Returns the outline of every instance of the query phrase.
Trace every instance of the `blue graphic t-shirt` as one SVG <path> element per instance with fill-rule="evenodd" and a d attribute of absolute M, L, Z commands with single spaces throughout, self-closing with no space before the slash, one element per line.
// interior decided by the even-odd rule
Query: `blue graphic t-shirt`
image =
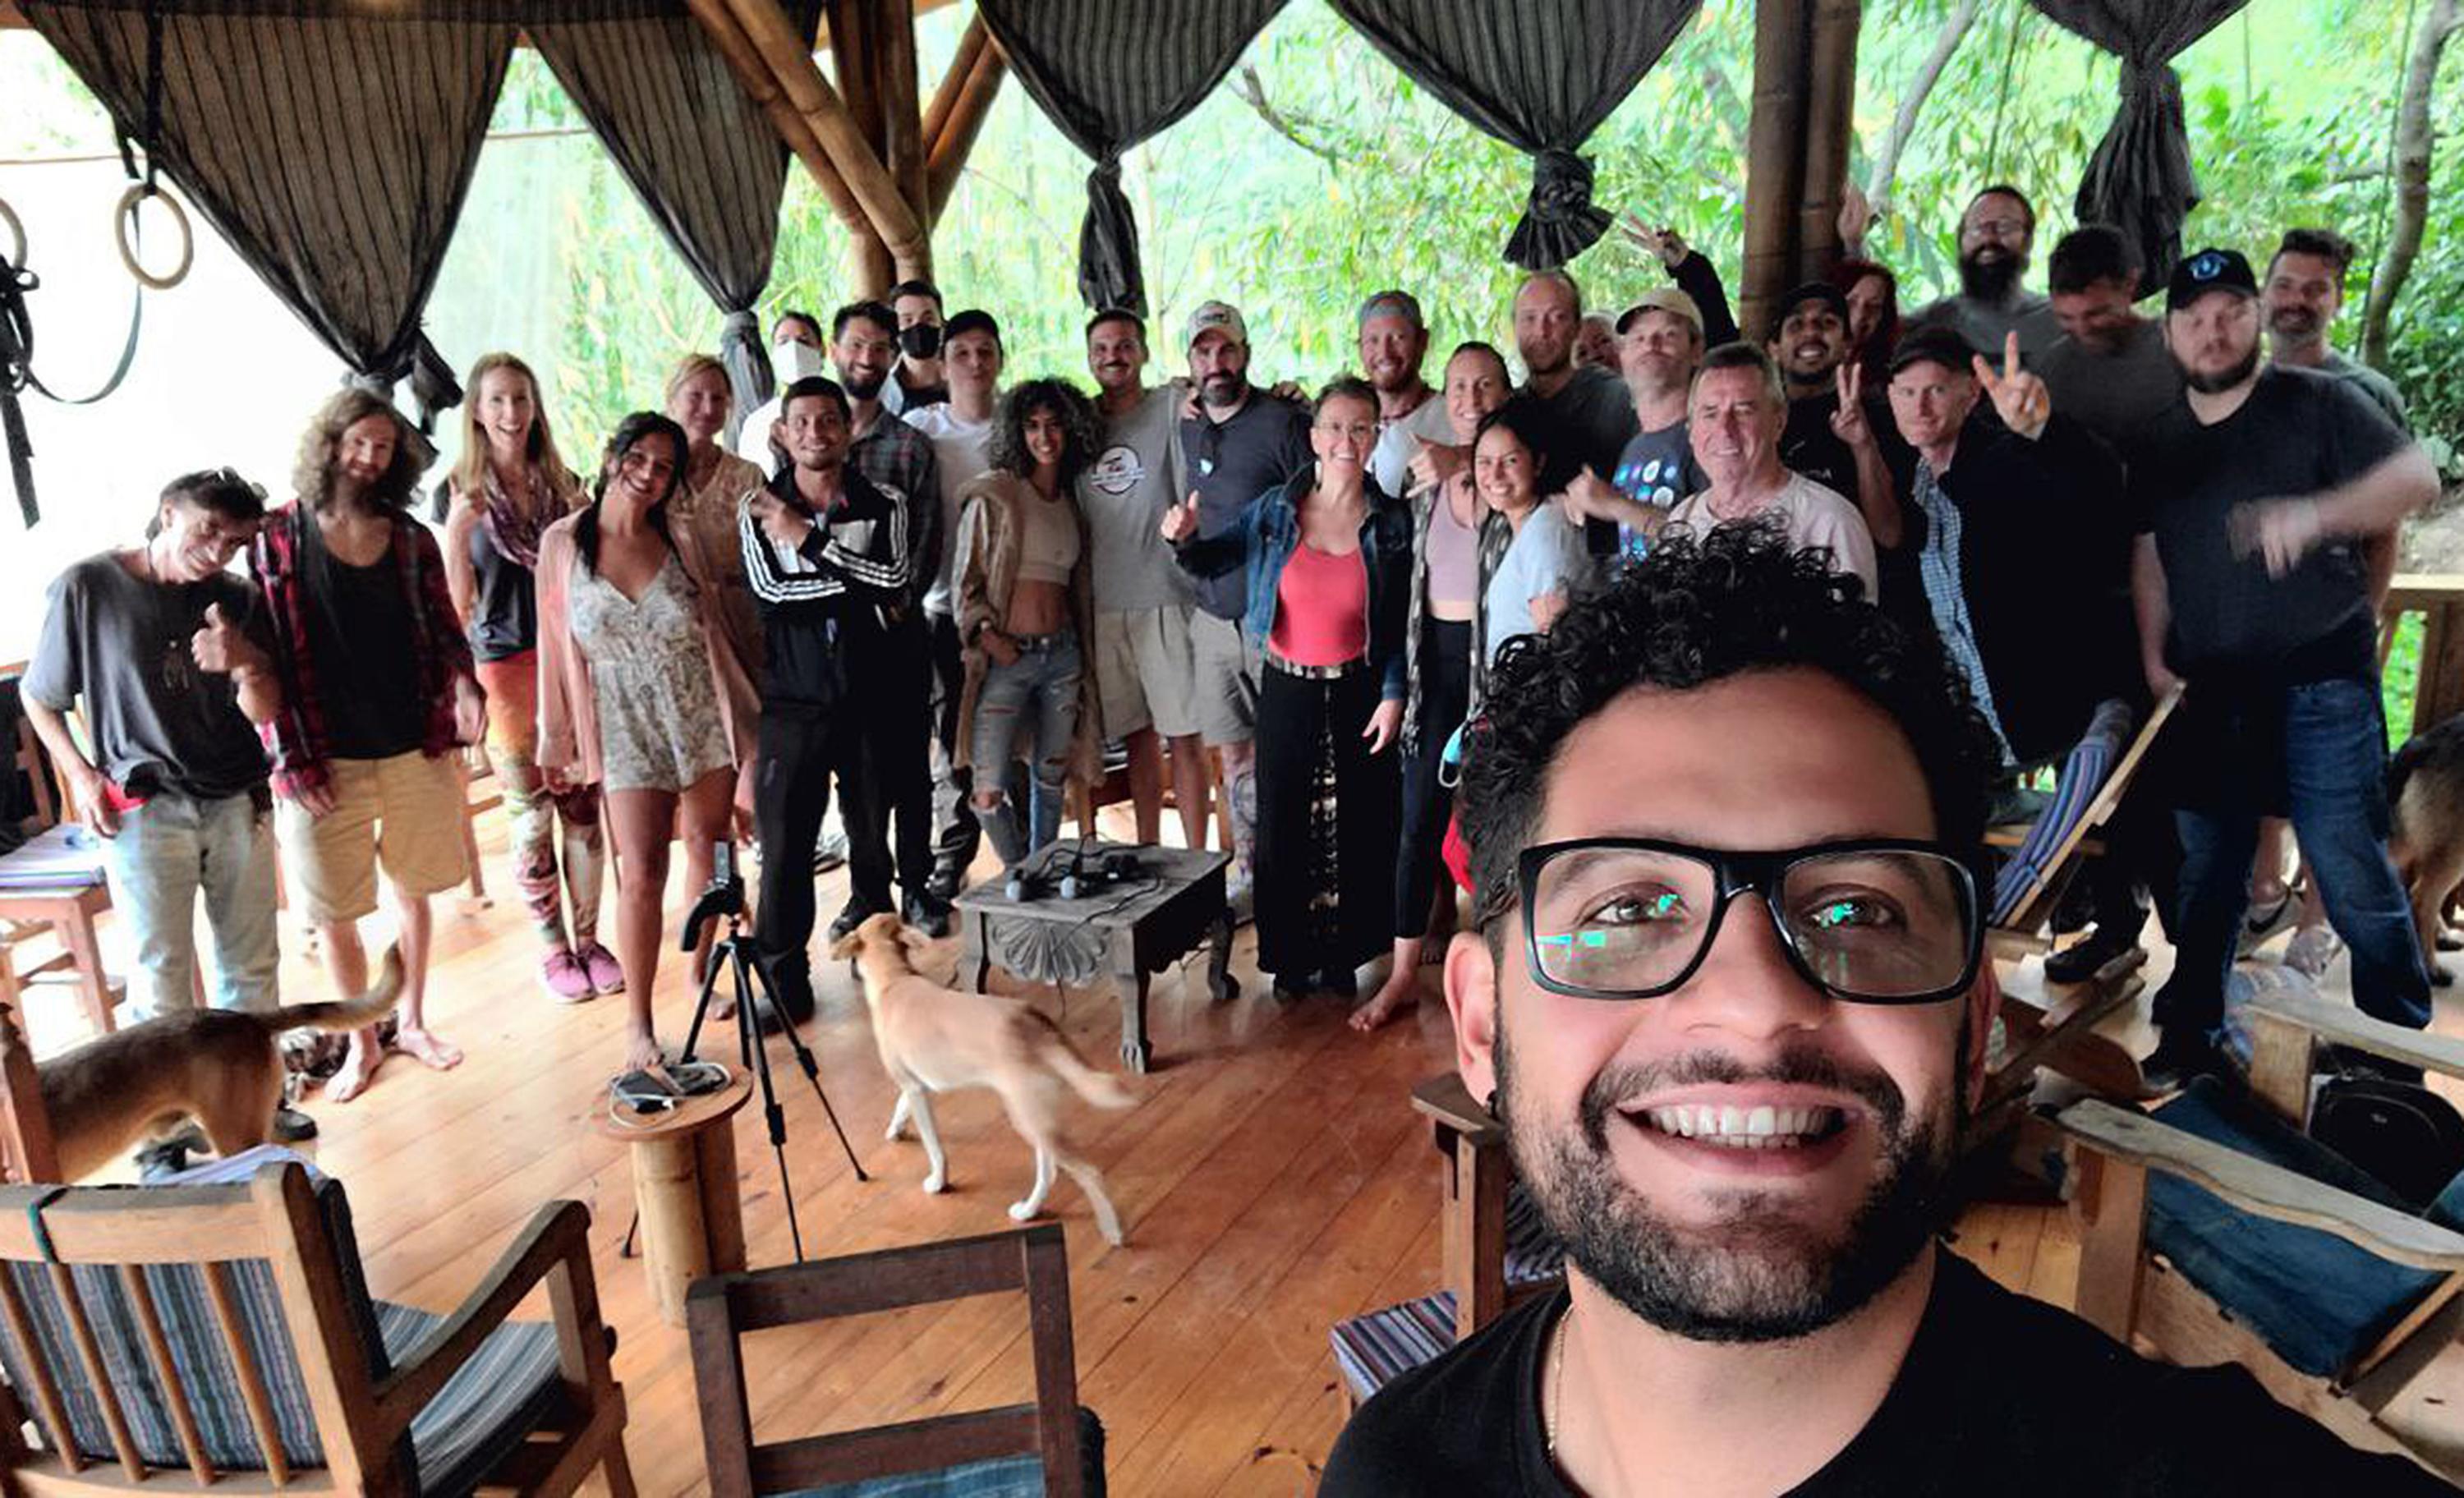
<path fill-rule="evenodd" d="M 1610 482 L 1625 496 L 1665 510 L 1708 485 L 1691 454 L 1687 424 L 1683 420 L 1657 431 L 1641 431 L 1625 445 Z M 1637 560 L 1648 550 L 1647 539 L 1633 534 L 1629 527 L 1619 526 L 1619 554 Z"/>

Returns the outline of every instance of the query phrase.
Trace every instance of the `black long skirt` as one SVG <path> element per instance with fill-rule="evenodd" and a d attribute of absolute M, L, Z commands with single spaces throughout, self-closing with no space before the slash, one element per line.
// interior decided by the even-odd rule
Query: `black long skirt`
<path fill-rule="evenodd" d="M 1268 663 L 1262 672 L 1255 727 L 1258 810 L 1255 844 L 1255 908 L 1260 967 L 1270 974 L 1306 975 L 1358 966 L 1392 944 L 1399 798 L 1398 745 L 1373 755 L 1363 733 L 1379 704 L 1379 681 L 1364 664 L 1330 680 L 1296 674 Z"/>

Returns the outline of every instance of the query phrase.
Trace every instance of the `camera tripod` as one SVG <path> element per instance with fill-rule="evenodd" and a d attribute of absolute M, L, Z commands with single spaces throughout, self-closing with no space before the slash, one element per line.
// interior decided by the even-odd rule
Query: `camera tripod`
<path fill-rule="evenodd" d="M 767 1134 L 778 1167 L 795 1260 L 805 1260 L 785 1152 L 786 1129 L 784 1111 L 777 1093 L 755 991 L 773 1015 L 820 1103 L 858 1181 L 869 1180 L 820 1082 L 817 1060 L 788 1016 L 741 925 L 745 906 L 742 880 L 733 870 L 732 851 L 724 842 L 716 846 L 713 880 L 685 920 L 681 949 L 691 954 L 711 919 L 724 919 L 727 933 L 714 944 L 703 977 L 695 1009 L 677 1064 L 692 1063 L 722 969 L 732 973 L 740 1064 L 758 1078 Z M 633 1235 L 629 1228 L 626 1241 L 628 1250 Z"/>

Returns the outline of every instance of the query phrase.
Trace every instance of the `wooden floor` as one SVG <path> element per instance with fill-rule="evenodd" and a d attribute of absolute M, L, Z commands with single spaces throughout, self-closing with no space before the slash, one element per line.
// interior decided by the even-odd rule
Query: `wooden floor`
<path fill-rule="evenodd" d="M 1201 963 L 1157 978 L 1151 1019 L 1158 1061 L 1133 1111 L 1084 1114 L 1084 1150 L 1105 1172 L 1131 1231 L 1127 1248 L 1109 1248 L 1066 1178 L 1051 1199 L 1069 1238 L 1081 1398 L 1103 1416 L 1112 1490 L 1125 1495 L 1307 1494 L 1344 1417 L 1325 1334 L 1332 1320 L 1429 1290 L 1438 1272 L 1436 1160 L 1427 1128 L 1405 1101 L 1412 1084 L 1452 1065 L 1441 1002 L 1367 1041 L 1351 1033 L 1331 1000 L 1284 1007 L 1265 996 L 1245 929 L 1235 958 L 1244 995 L 1221 1007 L 1204 1001 Z M 495 904 L 472 913 L 440 899 L 431 1024 L 470 1052 L 464 1067 L 439 1075 L 397 1055 L 363 1097 L 346 1106 L 306 1100 L 322 1127 L 319 1162 L 348 1184 L 370 1285 L 378 1296 L 442 1310 L 455 1303 L 539 1202 L 572 1197 L 591 1207 L 600 1289 L 630 1410 L 628 1448 L 644 1494 L 706 1491 L 685 1336 L 657 1321 L 639 1265 L 616 1256 L 632 1204 L 623 1148 L 591 1131 L 621 1053 L 622 1000 L 561 1007 L 537 988 L 534 939 L 509 890 L 500 813 L 481 820 L 482 852 Z M 937 1109 L 953 1162 L 951 1192 L 924 1196 L 920 1148 L 881 1138 L 892 1100 L 848 974 L 835 963 L 819 974 L 823 1014 L 809 1031 L 827 1093 L 873 1180 L 856 1181 L 802 1074 L 777 1050 L 788 1118 L 787 1164 L 806 1253 L 815 1257 L 998 1229 L 1030 1176 L 1030 1157 L 986 1095 L 959 1095 Z M 1022 1302 L 991 1297 L 814 1329 L 762 1333 L 747 1346 L 756 1427 L 768 1439 L 1025 1399 L 1030 1384 Z M 2010 1287 L 2067 1305 L 2078 1265 L 2077 1240 L 2060 1210 L 1985 1204 L 1959 1224 L 1957 1246 Z M 736 1120 L 749 1253 L 757 1267 L 792 1258 L 780 1178 L 757 1108 Z M 1119 1017 L 1109 991 L 1057 996 L 1043 996 L 1090 1060 L 1114 1057 Z M 37 1050 L 75 1043 L 81 1024 L 64 990 L 29 998 Z M 692 1001 L 672 950 L 658 985 L 661 1038 L 679 1041 Z M 284 991 L 294 1002 L 323 996 L 322 980 L 285 920 Z M 844 876 L 824 880 L 822 911 L 835 911 Z"/>

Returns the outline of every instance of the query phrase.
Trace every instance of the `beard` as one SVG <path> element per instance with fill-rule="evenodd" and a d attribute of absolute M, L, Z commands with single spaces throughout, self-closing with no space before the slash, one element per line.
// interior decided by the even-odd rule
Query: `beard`
<path fill-rule="evenodd" d="M 1246 386 L 1245 374 L 1218 373 L 1206 376 L 1200 384 L 1200 393 L 1205 404 L 1216 407 L 1229 407 L 1239 402 Z"/>
<path fill-rule="evenodd" d="M 1796 1339 L 1832 1325 L 1859 1310 L 1903 1272 L 1951 1213 L 1951 1173 L 1965 1124 L 1965 1107 L 1954 1101 L 1947 1121 L 1909 1119 L 1900 1089 L 1881 1071 L 1850 1071 L 1811 1046 L 1787 1049 L 1771 1068 L 1750 1071 L 1730 1058 L 1702 1051 L 1647 1069 L 1612 1065 L 1586 1086 L 1573 1129 L 1552 1131 L 1520 1122 L 1507 1033 L 1501 1025 L 1495 1055 L 1499 1083 L 1492 1109 L 1506 1130 L 1514 1164 L 1546 1225 L 1573 1264 L 1627 1311 L 1651 1325 L 1694 1341 L 1741 1344 Z M 1859 1097 L 1871 1107 L 1882 1148 L 1875 1180 L 1847 1222 L 1833 1232 L 1786 1211 L 1779 1197 L 1746 1184 L 1721 1193 L 1726 1218 L 1710 1230 L 1682 1226 L 1661 1217 L 1617 1174 L 1607 1133 L 1617 1101 L 1651 1084 L 1734 1083 L 1749 1078 L 1830 1088 Z"/>
<path fill-rule="evenodd" d="M 2259 362 L 2259 351 L 2255 341 L 2253 346 L 2244 357 L 2227 369 L 2213 373 L 2202 373 L 2187 369 L 2183 370 L 2185 382 L 2189 388 L 2199 393 L 2213 394 L 2234 388 L 2253 377 Z"/>
<path fill-rule="evenodd" d="M 849 399 L 856 402 L 869 402 L 879 397 L 888 380 L 889 370 L 885 368 L 878 373 L 860 378 L 852 372 L 841 371 L 840 382 Z"/>
<path fill-rule="evenodd" d="M 2319 341 L 2323 333 L 2323 320 L 2308 307 L 2283 307 L 2270 314 L 2267 322 L 2269 332 L 2281 342 L 2297 346 L 2306 345 Z"/>
<path fill-rule="evenodd" d="M 1963 255 L 1958 262 L 1963 293 L 1968 298 L 1991 303 L 2000 303 L 2016 285 L 2025 268 L 2020 257 L 1993 246 Z M 1986 249 L 1991 249 L 1991 258 L 1986 258 Z"/>

